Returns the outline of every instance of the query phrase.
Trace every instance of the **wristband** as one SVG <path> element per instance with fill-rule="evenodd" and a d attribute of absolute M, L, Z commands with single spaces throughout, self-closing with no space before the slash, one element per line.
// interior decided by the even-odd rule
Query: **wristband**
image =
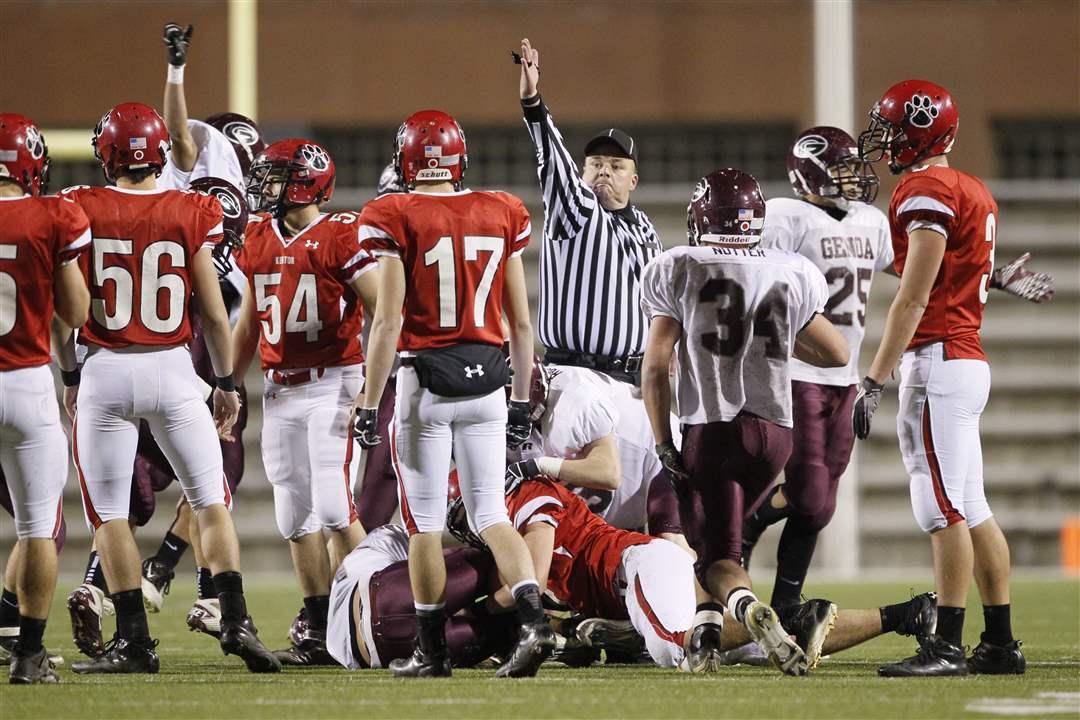
<path fill-rule="evenodd" d="M 540 103 L 540 93 L 538 92 L 530 97 L 521 99 L 521 103 L 525 108 L 532 107 L 537 107 Z"/>
<path fill-rule="evenodd" d="M 81 369 L 77 366 L 74 370 L 66 371 L 60 368 L 60 373 L 62 381 L 65 387 L 73 387 L 79 385 L 81 381 Z"/>
<path fill-rule="evenodd" d="M 227 376 L 214 378 L 216 387 L 224 392 L 236 392 L 236 386 L 233 377 L 231 375 Z"/>
<path fill-rule="evenodd" d="M 541 474 L 557 479 L 559 478 L 559 472 L 564 461 L 562 458 L 548 457 L 541 457 L 536 459 L 537 468 Z"/>
<path fill-rule="evenodd" d="M 176 66 L 169 64 L 167 68 L 167 84 L 183 84 L 184 80 L 184 73 L 185 65 Z"/>

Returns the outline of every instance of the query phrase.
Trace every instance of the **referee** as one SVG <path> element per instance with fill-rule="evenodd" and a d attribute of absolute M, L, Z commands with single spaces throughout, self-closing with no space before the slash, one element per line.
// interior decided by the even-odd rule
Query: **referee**
<path fill-rule="evenodd" d="M 649 322 L 640 307 L 641 279 L 645 266 L 663 250 L 649 217 L 628 203 L 637 182 L 638 148 L 629 134 L 611 127 L 586 143 L 584 172 L 580 173 L 538 92 L 538 53 L 525 38 L 521 44 L 520 92 L 525 121 L 535 146 L 545 214 L 543 242 L 541 248 L 541 281 L 538 329 L 541 342 L 547 347 L 545 362 L 592 368 L 629 383 L 638 384 Z"/>

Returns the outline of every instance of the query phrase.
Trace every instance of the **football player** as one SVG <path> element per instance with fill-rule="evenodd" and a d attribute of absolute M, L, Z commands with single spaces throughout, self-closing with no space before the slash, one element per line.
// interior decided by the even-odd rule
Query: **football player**
<path fill-rule="evenodd" d="M 671 248 L 646 268 L 642 304 L 651 319 L 641 387 L 662 463 L 679 489 L 684 530 L 698 554 L 703 585 L 716 601 L 698 607 L 701 612 L 712 612 L 712 621 L 695 627 L 689 652 L 713 656 L 719 649 L 723 603 L 783 672 L 805 674 L 809 658 L 786 634 L 773 610 L 754 596 L 747 573 L 740 565 L 742 516 L 759 502 L 791 454 L 791 412 L 790 361 L 791 354 L 818 366 L 844 366 L 850 358 L 843 336 L 821 315 L 828 295 L 823 275 L 806 258 L 784 252 L 758 248 L 766 207 L 755 178 L 734 168 L 712 172 L 697 184 L 688 209 L 689 247 Z M 677 385 L 679 418 L 684 427 L 681 455 L 672 442 L 668 369 L 676 343 L 679 349 Z"/>
<path fill-rule="evenodd" d="M 441 547 L 451 455 L 455 459 L 468 516 L 493 553 L 501 575 L 509 583 L 522 625 L 518 643 L 496 676 L 532 676 L 553 650 L 555 639 L 542 610 L 539 588 L 525 543 L 510 523 L 503 497 L 506 437 L 528 434 L 528 390 L 533 344 L 522 258 L 531 233 L 529 216 L 520 199 L 502 192 L 475 192 L 460 186 L 467 162 L 465 140 L 458 122 L 443 112 L 428 110 L 411 115 L 397 132 L 396 153 L 397 171 L 409 193 L 387 194 L 368 203 L 361 213 L 361 236 L 380 260 L 379 300 L 371 329 L 365 392 L 357 398 L 356 428 L 361 444 L 368 449 L 382 442 L 377 430 L 378 406 L 398 348 L 401 352 L 391 450 L 399 476 L 401 511 L 410 535 L 409 562 L 419 629 L 417 647 L 412 658 L 390 665 L 396 676 L 450 675 L 444 623 L 445 568 Z M 503 390 L 509 372 L 502 350 L 504 308 L 509 321 L 511 364 L 514 370 L 510 426 Z"/>
<path fill-rule="evenodd" d="M 93 240 L 84 271 L 90 279 L 91 317 L 78 339 L 89 351 L 82 372 L 65 376 L 65 404 L 76 413 L 73 427 L 74 449 L 87 519 L 91 523 L 117 615 L 117 635 L 100 657 L 72 665 L 78 673 L 156 673 L 159 667 L 144 608 L 137 548 L 128 522 L 131 476 L 138 438 L 138 419 L 146 419 L 173 469 L 196 516 L 222 610 L 220 645 L 225 653 L 239 655 L 252 672 L 280 671 L 280 662 L 260 643 L 245 603 L 236 534 L 228 508 L 230 497 L 224 477 L 218 437 L 227 437 L 239 411 L 240 400 L 235 390 L 228 320 L 211 257 L 212 248 L 221 240 L 223 214 L 219 200 L 197 192 L 158 189 L 155 184 L 169 153 L 169 133 L 155 109 L 138 103 L 124 103 L 109 110 L 94 129 L 93 146 L 110 186 L 69 188 L 63 194 L 80 205 L 89 218 Z M 189 302 L 196 298 L 217 385 L 213 392 L 213 418 L 208 410 L 185 344 L 191 337 Z M 66 344 L 61 363 L 69 361 Z"/>
<path fill-rule="evenodd" d="M 903 460 L 909 475 L 912 505 L 920 529 L 931 534 L 939 608 L 936 635 L 923 644 L 917 655 L 878 669 L 885 676 L 963 675 L 969 672 L 1023 674 L 1026 663 L 1011 629 L 1009 583 L 1010 561 L 1008 544 L 985 499 L 979 423 L 990 389 L 989 366 L 978 335 L 993 276 L 998 207 L 982 180 L 950 167 L 947 156 L 956 138 L 959 113 L 947 89 L 925 80 L 907 80 L 888 89 L 870 111 L 870 127 L 858 138 L 861 158 L 874 163 L 887 157 L 890 172 L 901 176 L 890 203 L 889 220 L 900 285 L 887 316 L 883 337 L 856 400 L 853 419 L 855 435 L 865 439 L 888 378 L 899 364 L 901 377 L 897 426 Z M 967 595 L 973 573 L 983 602 L 985 630 L 971 658 L 965 658 L 962 634 Z"/>
<path fill-rule="evenodd" d="M 364 306 L 374 307 L 378 284 L 375 260 L 359 244 L 356 212 L 322 213 L 334 190 L 335 167 L 327 150 L 313 141 L 293 138 L 272 143 L 255 158 L 249 179 L 248 196 L 260 213 L 253 218 L 237 262 L 248 280 L 233 338 L 237 350 L 236 381 L 242 378 L 257 349 L 265 375 L 262 438 L 263 463 L 274 490 L 275 513 L 279 532 L 288 542 L 311 630 L 302 642 L 276 654 L 287 665 L 332 664 L 324 643 L 331 581 L 338 564 L 365 536 L 351 496 L 359 457 L 349 420 L 352 403 L 362 384 L 360 333 Z M 330 532 L 330 545 L 323 539 L 323 528 Z"/>
<path fill-rule="evenodd" d="M 31 119 L 9 112 L 0 116 L 0 351 L 0 463 L 12 503 L 18 547 L 8 561 L 17 568 L 18 641 L 12 649 L 10 683 L 23 684 L 58 681 L 42 643 L 57 574 L 57 548 L 54 542 L 62 521 L 62 492 L 68 471 L 66 437 L 62 428 L 49 365 L 51 335 L 59 341 L 86 322 L 91 298 L 76 261 L 90 248 L 90 222 L 80 207 L 66 198 L 45 197 L 49 160 L 44 139 Z"/>

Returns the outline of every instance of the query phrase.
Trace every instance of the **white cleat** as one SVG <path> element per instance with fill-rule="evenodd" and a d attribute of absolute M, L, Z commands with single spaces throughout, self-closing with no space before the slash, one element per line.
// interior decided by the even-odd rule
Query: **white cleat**
<path fill-rule="evenodd" d="M 772 663 L 756 642 L 749 642 L 743 645 L 719 653 L 718 661 L 720 665 L 729 666 L 740 665 L 738 664 L 761 667 L 768 666 Z"/>
<path fill-rule="evenodd" d="M 219 639 L 221 632 L 221 613 L 218 599 L 197 599 L 186 617 L 186 622 L 190 630 L 203 633 Z"/>
<path fill-rule="evenodd" d="M 67 604 L 71 620 L 73 639 L 80 651 L 92 658 L 99 656 L 104 652 L 104 643 L 102 633 L 102 616 L 116 614 L 113 603 L 102 590 L 91 584 L 83 583 L 75 588 L 68 597 Z"/>
<path fill-rule="evenodd" d="M 796 676 L 806 675 L 809 669 L 809 661 L 805 653 L 794 641 L 783 628 L 774 610 L 768 604 L 758 601 L 750 604 L 745 613 L 744 623 L 753 638 L 776 667 L 786 674 Z"/>

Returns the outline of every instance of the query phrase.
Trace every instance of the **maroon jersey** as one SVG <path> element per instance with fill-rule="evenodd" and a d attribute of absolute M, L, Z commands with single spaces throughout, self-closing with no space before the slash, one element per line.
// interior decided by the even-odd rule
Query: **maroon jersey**
<path fill-rule="evenodd" d="M 522 483 L 506 500 L 511 521 L 520 532 L 533 522 L 547 522 L 555 527 L 554 549 L 546 588 L 575 611 L 593 617 L 597 616 L 609 619 L 626 619 L 628 615 L 619 588 L 618 569 L 622 561 L 622 554 L 627 548 L 652 542 L 653 537 L 612 527 L 590 511 L 586 503 L 569 489 L 547 479 L 534 479 Z"/>
<path fill-rule="evenodd" d="M 917 229 L 930 229 L 946 236 L 945 252 L 927 306 L 908 349 L 936 342 L 944 342 L 946 358 L 987 359 L 980 343 L 979 333 L 993 269 L 998 207 L 985 185 L 977 177 L 943 166 L 930 167 L 904 175 L 893 194 L 889 211 L 896 271 L 902 275 L 906 259 L 909 233 Z"/>
<path fill-rule="evenodd" d="M 191 275 L 196 252 L 214 247 L 222 238 L 222 209 L 217 199 L 199 192 L 160 189 L 139 191 L 110 187 L 77 186 L 62 191 L 63 195 L 79 203 L 89 219 L 92 235 L 91 252 L 84 257 L 83 264 L 91 296 L 91 317 L 79 334 L 79 342 L 113 348 L 135 345 L 174 346 L 188 342 L 191 337 L 189 303 L 193 293 Z"/>
<path fill-rule="evenodd" d="M 53 316 L 55 271 L 61 265 L 76 259 L 90 246 L 89 221 L 78 205 L 60 197 L 24 197 L 0 199 L 0 371 L 48 364 L 50 360 L 50 323 Z"/>
<path fill-rule="evenodd" d="M 287 238 L 282 235 L 277 222 L 267 215 L 258 215 L 249 223 L 243 248 L 237 256 L 237 264 L 248 279 L 261 327 L 259 350 L 263 369 L 293 369 L 350 365 L 362 362 L 363 358 L 359 337 L 362 327 L 363 307 L 349 284 L 364 272 L 376 268 L 376 260 L 359 246 L 357 213 L 341 212 L 321 216 L 297 234 Z"/>
<path fill-rule="evenodd" d="M 407 282 L 399 349 L 409 351 L 438 348 L 468 342 L 503 345 L 502 300 L 506 259 L 521 254 L 529 242 L 531 230 L 528 212 L 518 197 L 505 193 L 464 190 L 456 193 L 397 193 L 385 195 L 367 203 L 360 216 L 360 239 L 373 255 L 393 255 L 403 262 Z"/>

